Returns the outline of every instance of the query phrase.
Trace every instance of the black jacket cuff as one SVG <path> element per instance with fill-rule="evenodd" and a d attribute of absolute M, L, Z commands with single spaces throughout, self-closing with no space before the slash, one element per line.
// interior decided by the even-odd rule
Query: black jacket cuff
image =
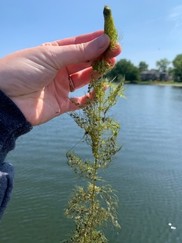
<path fill-rule="evenodd" d="M 22 113 L 19 109 L 10 98 L 8 98 L 1 90 L 0 93 L 0 163 L 3 162 L 8 152 L 14 148 L 15 146 L 15 142 L 18 137 L 28 132 L 32 129 L 32 125 L 28 122 Z"/>

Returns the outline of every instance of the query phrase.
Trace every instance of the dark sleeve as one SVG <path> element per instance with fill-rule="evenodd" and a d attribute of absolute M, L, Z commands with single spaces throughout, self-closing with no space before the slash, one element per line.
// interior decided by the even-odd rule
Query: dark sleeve
<path fill-rule="evenodd" d="M 13 166 L 10 164 L 5 162 L 5 160 L 7 153 L 15 147 L 15 142 L 18 137 L 30 131 L 32 128 L 31 124 L 26 120 L 24 116 L 14 103 L 1 91 L 0 92 L 0 219 L 9 200 L 10 196 L 13 186 Z"/>

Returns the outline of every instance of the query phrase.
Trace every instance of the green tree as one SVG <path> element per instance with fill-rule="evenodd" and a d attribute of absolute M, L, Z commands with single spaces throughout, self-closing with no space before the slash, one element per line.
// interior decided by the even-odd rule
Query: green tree
<path fill-rule="evenodd" d="M 174 71 L 173 69 L 174 75 L 174 81 L 181 82 L 182 82 L 182 54 L 178 54 L 180 55 L 177 55 L 173 61 Z"/>
<path fill-rule="evenodd" d="M 166 72 L 168 71 L 168 67 L 170 63 L 170 61 L 165 58 L 163 59 L 162 59 L 156 62 L 156 65 L 159 70 L 159 71 Z"/>
<path fill-rule="evenodd" d="M 114 80 L 120 82 L 123 78 L 127 81 L 138 81 L 140 79 L 139 76 L 139 69 L 131 63 L 131 61 L 125 59 L 121 59 L 121 60 L 117 62 L 115 66 L 108 74 L 109 79 L 116 79 Z"/>
<path fill-rule="evenodd" d="M 148 64 L 146 62 L 142 61 L 139 63 L 138 69 L 139 67 L 139 71 L 140 73 L 147 70 L 148 68 Z"/>

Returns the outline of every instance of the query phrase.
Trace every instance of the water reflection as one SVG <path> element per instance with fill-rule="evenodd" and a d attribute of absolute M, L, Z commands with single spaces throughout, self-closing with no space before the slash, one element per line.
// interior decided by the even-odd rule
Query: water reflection
<path fill-rule="evenodd" d="M 180 88 L 168 87 L 129 85 L 126 88 L 126 98 L 119 101 L 112 113 L 123 126 L 118 140 L 123 146 L 121 152 L 117 155 L 109 169 L 104 172 L 105 179 L 117 189 L 119 200 L 119 218 L 123 229 L 115 235 L 111 228 L 107 230 L 112 243 L 151 243 L 182 242 L 182 226 L 181 222 L 182 212 L 182 191 L 181 187 L 182 181 L 182 151 L 181 147 L 182 141 L 182 94 Z M 71 224 L 64 216 L 64 209 L 74 185 L 80 183 L 67 165 L 65 155 L 66 151 L 76 144 L 76 149 L 81 149 L 86 157 L 88 152 L 80 140 L 83 135 L 68 115 L 64 115 L 46 124 L 36 128 L 30 133 L 19 139 L 16 149 L 9 157 L 16 167 L 16 179 L 14 195 L 0 228 L 1 243 L 18 243 L 23 242 L 30 243 L 34 242 L 41 243 L 60 242 L 70 230 Z"/>

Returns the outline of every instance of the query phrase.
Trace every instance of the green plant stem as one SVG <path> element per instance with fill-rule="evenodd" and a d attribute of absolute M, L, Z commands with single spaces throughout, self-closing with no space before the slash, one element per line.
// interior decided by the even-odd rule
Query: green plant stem
<path fill-rule="evenodd" d="M 114 226 L 118 227 L 117 216 L 115 212 L 115 195 L 112 195 L 112 187 L 103 185 L 99 187 L 100 177 L 97 176 L 100 169 L 106 168 L 111 161 L 112 156 L 118 151 L 116 144 L 116 139 L 119 129 L 119 124 L 109 117 L 108 117 L 107 113 L 109 110 L 116 102 L 117 97 L 121 90 L 122 86 L 121 84 L 114 88 L 110 84 L 110 90 L 106 95 L 105 88 L 105 80 L 103 76 L 111 67 L 105 58 L 105 52 L 100 59 L 94 62 L 92 66 L 95 71 L 100 74 L 101 78 L 97 80 L 93 78 L 89 86 L 88 91 L 94 90 L 94 100 L 88 102 L 88 106 L 82 109 L 82 114 L 76 113 L 72 113 L 71 115 L 75 121 L 85 132 L 85 141 L 91 146 L 93 162 L 89 160 L 84 161 L 78 155 L 73 152 L 67 153 L 68 163 L 75 171 L 89 181 L 87 187 L 78 187 L 69 203 L 66 214 L 75 220 L 76 228 L 73 235 L 70 240 L 65 242 L 74 243 L 104 243 L 108 242 L 103 233 L 99 229 L 104 222 L 110 220 Z M 104 7 L 104 28 L 105 32 L 110 38 L 110 45 L 106 52 L 114 49 L 117 42 L 117 32 L 115 28 L 112 16 L 111 11 L 108 7 Z"/>

